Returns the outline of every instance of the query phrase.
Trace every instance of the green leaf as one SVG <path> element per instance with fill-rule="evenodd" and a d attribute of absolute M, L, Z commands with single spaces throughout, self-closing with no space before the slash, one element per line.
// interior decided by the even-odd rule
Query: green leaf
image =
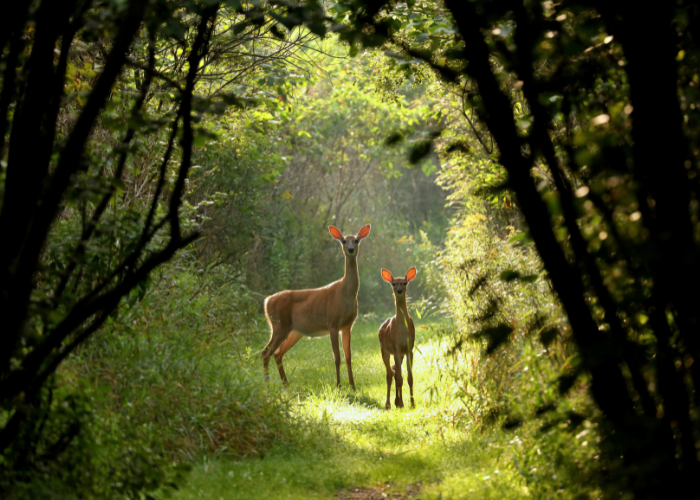
<path fill-rule="evenodd" d="M 493 353 L 499 347 L 508 340 L 513 330 L 512 326 L 502 323 L 495 327 L 487 328 L 480 331 L 477 335 L 477 337 L 485 337 L 487 340 L 487 346 L 486 353 L 489 355 Z"/>
<path fill-rule="evenodd" d="M 538 275 L 521 275 L 518 271 L 512 270 L 504 270 L 500 275 L 500 279 L 505 282 L 509 282 L 517 279 L 518 280 L 524 283 L 533 283 L 538 279 Z"/>
<path fill-rule="evenodd" d="M 235 25 L 234 24 L 233 31 L 234 35 L 237 35 L 243 32 L 249 25 L 248 21 L 244 21 Z"/>
<path fill-rule="evenodd" d="M 562 375 L 558 378 L 558 389 L 561 395 L 565 395 L 574 385 L 579 374 L 577 371 L 572 374 L 568 374 Z"/>
<path fill-rule="evenodd" d="M 385 145 L 389 146 L 394 145 L 399 143 L 404 140 L 404 136 L 400 131 L 396 131 L 389 135 L 384 141 Z"/>
<path fill-rule="evenodd" d="M 529 231 L 520 232 L 511 237 L 508 241 L 509 244 L 514 244 L 514 246 L 523 246 L 532 243 L 533 241 Z"/>
<path fill-rule="evenodd" d="M 520 273 L 518 271 L 512 270 L 505 270 L 501 272 L 499 276 L 501 280 L 505 282 L 509 282 L 514 280 L 520 277 Z"/>
<path fill-rule="evenodd" d="M 518 428 L 522 426 L 524 422 L 524 419 L 520 417 L 513 417 L 509 416 L 503 425 L 503 429 L 506 430 L 513 430 Z"/>
<path fill-rule="evenodd" d="M 423 43 L 426 39 L 430 37 L 430 33 L 421 33 L 416 37 L 416 41 L 419 43 Z"/>
<path fill-rule="evenodd" d="M 540 340 L 545 347 L 549 347 L 559 334 L 558 328 L 553 327 L 543 329 L 540 333 Z"/>
<path fill-rule="evenodd" d="M 411 149 L 409 153 L 409 162 L 413 165 L 418 163 L 430 154 L 433 146 L 433 140 L 424 140 L 416 143 Z"/>
<path fill-rule="evenodd" d="M 318 20 L 314 20 L 308 23 L 307 23 L 306 27 L 314 34 L 324 38 L 327 33 L 327 29 L 325 23 L 320 19 Z"/>
<path fill-rule="evenodd" d="M 208 137 L 204 134 L 198 134 L 194 137 L 193 142 L 193 146 L 196 147 L 201 147 L 205 145 L 207 141 Z"/>
<path fill-rule="evenodd" d="M 286 35 L 285 34 L 279 27 L 278 25 L 274 25 L 270 28 L 270 32 L 277 38 L 281 40 L 284 40 Z"/>

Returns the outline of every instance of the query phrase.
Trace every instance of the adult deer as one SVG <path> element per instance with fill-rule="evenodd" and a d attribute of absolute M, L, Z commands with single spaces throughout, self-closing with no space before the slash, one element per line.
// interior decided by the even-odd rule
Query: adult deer
<path fill-rule="evenodd" d="M 396 312 L 395 316 L 386 320 L 379 329 L 379 336 L 382 358 L 386 367 L 387 396 L 385 406 L 387 410 L 391 408 L 390 397 L 392 378 L 396 378 L 396 392 L 395 405 L 398 409 L 404 407 L 402 396 L 403 379 L 401 374 L 403 355 L 407 357 L 408 382 L 410 390 L 411 407 L 415 406 L 413 394 L 413 348 L 415 341 L 415 330 L 413 322 L 407 311 L 406 296 L 408 284 L 414 279 L 417 273 L 416 268 L 412 267 L 407 272 L 404 278 L 394 278 L 388 270 L 382 269 L 381 272 L 383 280 L 392 285 L 395 300 Z M 394 365 L 391 366 L 390 356 L 394 356 Z"/>
<path fill-rule="evenodd" d="M 268 369 L 269 359 L 273 354 L 282 380 L 287 383 L 282 361 L 284 354 L 303 337 L 319 337 L 330 335 L 335 362 L 337 386 L 340 387 L 340 369 L 339 334 L 341 334 L 348 374 L 349 384 L 355 390 L 351 361 L 351 330 L 358 313 L 357 295 L 359 290 L 359 276 L 357 260 L 361 241 L 369 235 L 371 226 L 367 223 L 356 236 L 344 236 L 336 226 L 329 226 L 330 235 L 340 243 L 345 259 L 345 272 L 343 278 L 324 287 L 316 289 L 282 291 L 265 299 L 265 314 L 271 330 L 270 340 L 262 352 L 265 377 L 268 378 Z"/>

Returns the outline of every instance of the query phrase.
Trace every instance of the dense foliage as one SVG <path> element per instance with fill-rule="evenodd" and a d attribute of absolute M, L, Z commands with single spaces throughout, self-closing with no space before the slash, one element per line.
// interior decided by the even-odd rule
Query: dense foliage
<path fill-rule="evenodd" d="M 197 238 L 198 206 L 189 202 L 194 153 L 214 134 L 202 121 L 237 106 L 243 107 L 263 89 L 290 86 L 284 67 L 273 62 L 289 55 L 312 34 L 302 34 L 281 42 L 269 15 L 259 8 L 225 7 L 215 2 L 176 4 L 165 2 L 26 2 L 14 2 L 2 16 L 0 45 L 3 59 L 2 88 L 0 95 L 0 151 L 2 155 L 0 231 L 4 237 L 0 253 L 0 310 L 3 320 L 0 354 L 0 400 L 2 407 L 0 446 L 3 477 L 12 478 L 3 488 L 50 467 L 76 440 L 89 441 L 89 409 L 81 390 L 68 391 L 54 374 L 61 363 L 102 326 L 111 322 L 119 303 L 132 304 L 146 296 L 151 272 Z M 126 488 L 134 495 L 168 481 L 153 463 L 159 456 L 146 450 L 144 460 L 135 460 L 132 473 L 140 479 Z M 69 461 L 51 470 L 77 473 L 79 453 L 68 453 Z M 264 78 L 257 90 L 242 82 L 243 76 L 259 74 L 264 63 Z M 63 477 L 66 487 L 82 488 L 80 479 Z"/>
<path fill-rule="evenodd" d="M 447 149 L 471 156 L 489 155 L 504 168 L 508 178 L 495 189 L 513 193 L 550 281 L 566 313 L 580 359 L 572 374 L 562 374 L 559 388 L 565 393 L 582 373 L 589 377 L 590 392 L 604 417 L 603 450 L 616 466 L 609 477 L 626 483 L 637 498 L 656 498 L 668 493 L 669 483 L 685 491 L 696 491 L 693 478 L 697 470 L 696 432 L 697 376 L 697 311 L 694 285 L 697 267 L 696 136 L 697 6 L 682 2 L 639 9 L 625 2 L 500 3 L 447 1 L 443 7 L 427 2 L 407 8 L 385 4 L 383 14 L 375 16 L 376 28 L 401 49 L 398 60 L 421 59 L 463 98 L 466 110 L 473 109 L 481 125 L 472 127 L 472 141 L 454 141 Z M 509 339 L 514 326 L 504 322 L 480 330 L 492 347 Z M 500 277 L 517 278 L 518 268 Z"/>
<path fill-rule="evenodd" d="M 28 498 L 49 490 L 57 495 L 140 497 L 180 481 L 185 464 L 207 457 L 259 456 L 290 438 L 293 401 L 250 371 L 265 333 L 259 306 L 266 295 L 284 289 L 322 286 L 342 275 L 342 256 L 326 230 L 331 223 L 350 233 L 369 221 L 373 231 L 363 247 L 359 303 L 364 322 L 378 321 L 393 305 L 378 276 L 382 266 L 398 274 L 416 264 L 420 276 L 411 290 L 412 309 L 419 320 L 432 315 L 431 339 L 443 349 L 430 363 L 439 374 L 428 391 L 431 401 L 451 383 L 453 399 L 440 395 L 453 425 L 522 451 L 524 460 L 510 459 L 509 472 L 543 494 L 654 498 L 684 490 L 696 492 L 699 363 L 697 292 L 698 222 L 698 8 L 691 2 L 662 3 L 643 9 L 628 2 L 344 1 L 330 2 L 15 1 L 0 18 L 0 236 L 0 313 L 4 323 L 0 340 L 0 493 Z"/>

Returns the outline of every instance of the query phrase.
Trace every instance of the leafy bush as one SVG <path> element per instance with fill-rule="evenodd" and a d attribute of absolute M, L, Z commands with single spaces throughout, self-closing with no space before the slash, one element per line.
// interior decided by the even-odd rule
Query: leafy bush
<path fill-rule="evenodd" d="M 60 380 L 48 386 L 50 406 L 46 410 L 38 427 L 25 426 L 21 432 L 21 438 L 0 457 L 4 472 L 0 481 L 0 488 L 4 498 L 17 499 L 51 498 L 64 499 L 140 498 L 175 487 L 181 482 L 189 466 L 175 463 L 159 449 L 156 435 L 145 428 L 132 425 L 119 415 L 110 415 L 100 411 L 100 402 L 104 397 L 103 393 L 84 381 L 70 381 L 59 375 Z"/>
<path fill-rule="evenodd" d="M 287 410 L 285 402 L 263 385 L 260 376 L 248 372 L 252 362 L 258 369 L 258 350 L 251 347 L 251 342 L 256 342 L 264 326 L 258 323 L 258 304 L 244 285 L 244 276 L 226 273 L 231 270 L 225 266 L 207 270 L 190 263 L 170 267 L 144 298 L 121 310 L 119 317 L 113 318 L 107 331 L 99 335 L 81 352 L 72 365 L 75 372 L 109 388 L 103 409 L 111 415 L 118 415 L 132 426 L 148 429 L 156 439 L 162 450 L 174 459 L 195 459 L 204 455 L 220 455 L 239 456 L 263 453 L 264 449 L 281 435 Z"/>
<path fill-rule="evenodd" d="M 22 429 L 26 436 L 0 458 L 7 472 L 0 483 L 0 489 L 12 498 L 76 498 L 142 497 L 181 483 L 189 463 L 205 456 L 239 457 L 263 454 L 277 439 L 286 439 L 284 431 L 288 416 L 288 402 L 270 384 L 263 384 L 259 369 L 259 345 L 268 331 L 259 318 L 259 304 L 244 284 L 245 277 L 225 265 L 204 269 L 185 252 L 176 262 L 166 267 L 153 282 L 147 282 L 125 299 L 118 313 L 109 318 L 107 328 L 88 341 L 61 368 L 46 399 L 51 402 L 38 428 Z"/>
<path fill-rule="evenodd" d="M 594 496 L 600 493 L 601 473 L 607 465 L 600 461 L 599 415 L 586 392 L 587 384 L 585 377 L 572 387 L 578 357 L 570 336 L 568 324 L 552 291 L 533 247 L 523 243 L 525 235 L 511 227 L 504 236 L 489 226 L 490 221 L 483 215 L 466 213 L 461 217 L 451 230 L 441 257 L 445 270 L 445 288 L 449 295 L 445 309 L 450 312 L 455 323 L 454 328 L 440 327 L 438 333 L 443 336 L 446 361 L 443 368 L 453 380 L 454 394 L 461 400 L 464 410 L 457 414 L 472 426 L 487 432 L 495 425 L 514 430 L 510 444 L 520 450 L 513 458 L 513 465 L 530 487 L 537 486 L 537 491 L 544 493 L 543 487 L 554 494 L 561 488 Z M 567 397 L 561 397 L 561 389 L 570 390 Z"/>

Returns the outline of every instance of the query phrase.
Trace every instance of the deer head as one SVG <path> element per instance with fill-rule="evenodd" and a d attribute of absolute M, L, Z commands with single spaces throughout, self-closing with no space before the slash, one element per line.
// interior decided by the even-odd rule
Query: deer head
<path fill-rule="evenodd" d="M 341 245 L 345 256 L 351 258 L 356 258 L 359 253 L 360 241 L 370 234 L 371 225 L 368 224 L 363 226 L 357 235 L 344 236 L 338 228 L 334 226 L 329 226 L 329 230 L 332 237 L 336 239 Z"/>
<path fill-rule="evenodd" d="M 391 273 L 387 269 L 382 269 L 381 272 L 383 280 L 392 285 L 393 291 L 395 295 L 400 296 L 404 294 L 407 289 L 409 282 L 413 280 L 416 277 L 417 271 L 415 267 L 408 270 L 404 278 L 394 278 Z"/>

